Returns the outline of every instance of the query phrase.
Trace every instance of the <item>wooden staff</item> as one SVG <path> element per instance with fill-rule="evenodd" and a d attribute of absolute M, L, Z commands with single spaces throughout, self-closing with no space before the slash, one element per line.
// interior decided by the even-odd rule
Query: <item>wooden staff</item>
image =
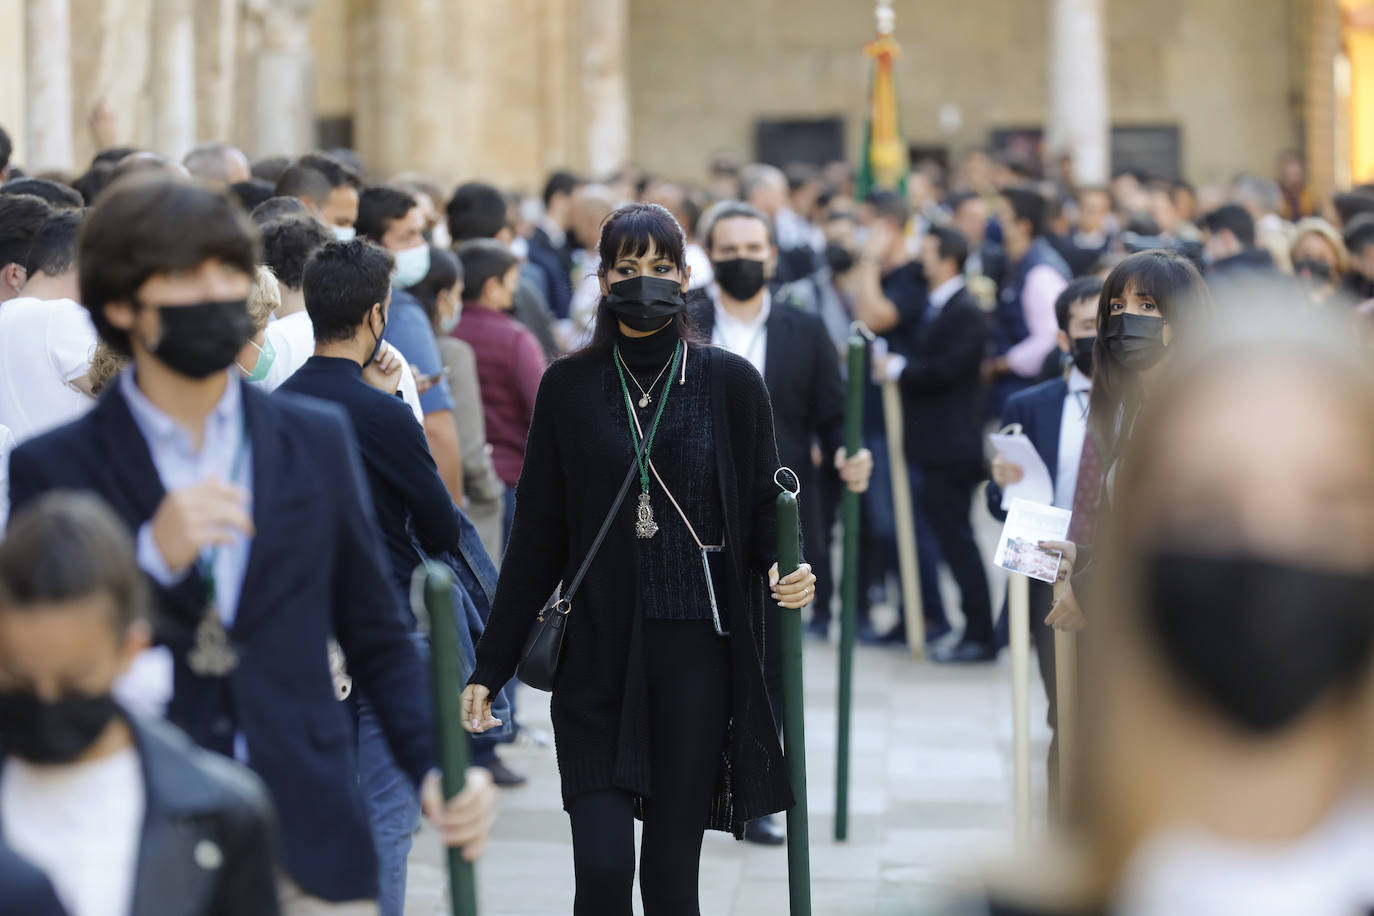
<path fill-rule="evenodd" d="M 908 643 L 913 658 L 920 658 L 924 656 L 925 636 L 914 510 L 909 472 L 904 451 L 904 422 L 898 383 L 889 381 L 883 384 L 883 405 L 894 500 L 901 586 Z"/>
<path fill-rule="evenodd" d="M 463 791 L 470 762 L 469 738 L 462 727 L 461 693 L 466 679 L 462 670 L 456 628 L 457 624 L 452 594 L 454 583 L 452 574 L 442 563 L 426 563 L 424 577 L 424 607 L 429 621 L 430 667 L 436 739 L 439 753 L 444 795 L 449 800 Z M 449 847 L 446 851 L 452 916 L 477 916 L 477 907 L 474 865 L 463 858 L 461 848 Z"/>
<path fill-rule="evenodd" d="M 1012 572 L 1008 581 L 1009 627 L 1013 705 L 1013 773 L 1015 838 L 1019 848 L 1026 848 L 1030 838 L 1030 796 L 1029 682 L 1030 648 L 1028 578 Z"/>
<path fill-rule="evenodd" d="M 811 916 L 808 801 L 807 794 L 801 613 L 784 609 L 781 615 L 780 634 L 784 705 L 783 726 L 786 762 L 795 799 L 794 806 L 786 812 L 790 909 L 791 916 Z M 777 498 L 778 562 L 780 579 L 797 571 L 800 563 L 800 551 L 797 492 L 784 489 Z"/>

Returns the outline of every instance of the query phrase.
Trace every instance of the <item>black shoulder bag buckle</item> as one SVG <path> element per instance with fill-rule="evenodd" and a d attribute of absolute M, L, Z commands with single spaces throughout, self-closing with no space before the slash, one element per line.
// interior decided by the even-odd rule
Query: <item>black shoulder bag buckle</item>
<path fill-rule="evenodd" d="M 636 476 L 637 466 L 632 462 L 621 488 L 606 517 L 590 549 L 567 590 L 546 605 L 531 628 L 516 674 L 519 680 L 532 688 L 552 692 L 561 658 L 568 618 L 572 610 L 572 600 L 610 528 Z"/>

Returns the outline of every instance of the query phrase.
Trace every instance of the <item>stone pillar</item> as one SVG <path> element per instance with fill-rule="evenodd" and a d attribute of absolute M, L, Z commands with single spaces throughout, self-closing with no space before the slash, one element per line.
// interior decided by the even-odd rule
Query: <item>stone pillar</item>
<path fill-rule="evenodd" d="M 630 109 L 628 79 L 629 0 L 583 0 L 581 5 L 582 101 L 583 122 L 586 127 L 585 145 L 587 170 L 594 179 L 604 177 L 627 163 L 630 155 Z"/>
<path fill-rule="evenodd" d="M 1081 184 L 1105 184 L 1110 178 L 1110 136 L 1109 89 L 1105 58 L 1104 0 L 1051 0 L 1050 31 L 1048 45 L 1049 99 L 1045 152 L 1051 159 L 1067 151 L 1073 157 L 1076 181 Z"/>
<path fill-rule="evenodd" d="M 148 95 L 151 108 L 151 143 L 153 150 L 178 160 L 186 154 L 195 143 L 196 115 L 194 0 L 153 0 L 151 18 L 151 43 L 148 79 Z"/>
<path fill-rule="evenodd" d="M 71 169 L 74 165 L 74 142 L 72 124 L 72 96 L 70 26 L 70 9 L 68 0 L 28 0 L 25 6 L 27 126 L 27 167 L 32 171 L 48 169 Z"/>
<path fill-rule="evenodd" d="M 1307 51 L 1304 77 L 1305 97 L 1304 125 L 1305 129 L 1305 160 L 1309 188 L 1315 200 L 1325 200 L 1336 188 L 1349 187 L 1351 180 L 1351 120 L 1348 109 L 1350 98 L 1349 61 L 1341 58 L 1341 16 L 1337 0 L 1311 0 L 1307 5 Z M 1344 77 L 1338 87 L 1337 73 Z"/>
<path fill-rule="evenodd" d="M 249 0 L 248 13 L 255 21 L 259 41 L 250 72 L 253 127 L 249 153 L 254 156 L 286 155 L 293 156 L 308 152 L 315 147 L 315 101 L 313 56 L 309 44 L 309 15 L 317 0 Z"/>
<path fill-rule="evenodd" d="M 89 118 L 97 102 L 103 104 L 114 120 L 114 142 L 118 145 L 152 146 L 151 125 L 152 101 L 148 75 L 152 60 L 152 0 L 70 0 L 72 9 L 72 27 L 73 115 L 78 163 L 83 167 L 97 151 L 95 138 L 89 128 Z"/>
<path fill-rule="evenodd" d="M 237 74 L 237 62 L 239 19 L 239 0 L 196 0 L 194 13 L 195 33 L 195 93 L 196 137 L 198 141 L 220 140 L 231 141 L 235 124 L 235 82 Z"/>
<path fill-rule="evenodd" d="M 12 162 L 24 162 L 26 149 L 26 84 L 25 29 L 12 26 L 23 21 L 26 0 L 0 0 L 0 21 L 12 24 L 10 28 L 0 29 L 0 124 L 10 136 L 14 146 Z"/>

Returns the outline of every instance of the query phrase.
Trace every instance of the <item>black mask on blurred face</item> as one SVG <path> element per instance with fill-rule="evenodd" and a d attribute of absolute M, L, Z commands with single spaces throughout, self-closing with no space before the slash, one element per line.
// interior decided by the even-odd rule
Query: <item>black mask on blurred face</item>
<path fill-rule="evenodd" d="M 686 307 L 680 282 L 659 277 L 637 276 L 611 284 L 605 302 L 621 321 L 636 331 L 649 332 L 660 329 Z"/>
<path fill-rule="evenodd" d="M 1332 278 L 1332 268 L 1324 261 L 1313 259 L 1297 260 L 1293 264 L 1294 274 L 1301 278 L 1309 278 L 1314 285 L 1320 285 L 1329 282 Z"/>
<path fill-rule="evenodd" d="M 246 299 L 212 301 L 186 305 L 157 307 L 161 330 L 159 339 L 147 349 L 173 371 L 194 379 L 201 379 L 228 368 L 244 345 L 253 335 L 253 324 L 248 312 Z"/>
<path fill-rule="evenodd" d="M 834 274 L 843 274 L 849 271 L 854 266 L 854 259 L 852 253 L 843 245 L 836 243 L 831 243 L 826 247 L 824 255 L 827 263 Z"/>
<path fill-rule="evenodd" d="M 73 694 L 54 701 L 43 701 L 31 692 L 15 691 L 0 693 L 0 750 L 35 764 L 57 764 L 70 762 L 81 756 L 99 737 L 118 710 L 114 700 L 108 695 Z"/>
<path fill-rule="evenodd" d="M 1235 724 L 1254 734 L 1273 733 L 1293 723 L 1324 697 L 1353 688 L 1367 668 L 1374 645 L 1374 572 L 1346 573 L 1304 567 L 1242 553 L 1209 555 L 1162 551 L 1147 558 L 1145 572 L 1146 616 L 1166 659 L 1186 683 Z"/>
<path fill-rule="evenodd" d="M 717 261 L 712 263 L 714 277 L 721 289 L 733 299 L 741 302 L 750 300 L 762 289 L 766 281 L 765 272 L 765 262 L 747 258 L 736 258 L 729 260 Z"/>
<path fill-rule="evenodd" d="M 1071 355 L 1074 366 L 1084 375 L 1091 378 L 1093 353 L 1096 340 L 1095 336 L 1071 339 Z"/>
<path fill-rule="evenodd" d="M 1163 339 L 1165 323 L 1163 319 L 1122 313 L 1109 316 L 1104 340 L 1107 352 L 1124 368 L 1136 372 L 1151 368 L 1163 358 L 1167 349 Z"/>

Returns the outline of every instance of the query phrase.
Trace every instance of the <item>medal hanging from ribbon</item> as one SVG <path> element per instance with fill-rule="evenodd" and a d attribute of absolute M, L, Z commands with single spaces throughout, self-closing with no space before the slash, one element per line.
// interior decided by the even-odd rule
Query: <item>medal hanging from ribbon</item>
<path fill-rule="evenodd" d="M 635 457 L 640 473 L 641 490 L 636 515 L 635 531 L 637 538 L 645 540 L 653 538 L 659 529 L 654 519 L 650 498 L 650 482 L 649 459 L 658 428 L 669 398 L 672 385 L 665 385 L 647 438 L 642 447 L 634 435 L 635 424 L 634 402 L 630 392 L 618 344 L 616 344 L 614 355 L 628 417 L 630 433 L 635 451 Z M 682 341 L 677 341 L 667 374 L 670 379 L 676 374 L 683 347 Z"/>

